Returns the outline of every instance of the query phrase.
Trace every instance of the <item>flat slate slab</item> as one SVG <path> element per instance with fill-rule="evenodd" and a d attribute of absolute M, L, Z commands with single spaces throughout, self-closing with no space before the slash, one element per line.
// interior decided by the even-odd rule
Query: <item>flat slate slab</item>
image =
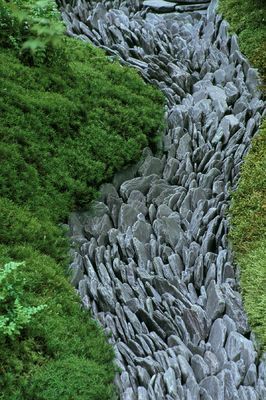
<path fill-rule="evenodd" d="M 182 12 L 191 12 L 205 10 L 208 8 L 208 3 L 203 3 L 205 4 L 199 3 L 195 4 L 179 5 L 178 4 L 175 8 L 175 11 Z"/>
<path fill-rule="evenodd" d="M 210 1 L 211 0 L 167 0 L 170 2 L 174 3 L 178 5 L 195 5 L 197 4 L 208 3 L 209 5 Z"/>
<path fill-rule="evenodd" d="M 168 12 L 175 11 L 175 8 L 176 4 L 174 3 L 162 0 L 145 0 L 143 4 L 144 7 L 148 7 L 157 12 Z"/>

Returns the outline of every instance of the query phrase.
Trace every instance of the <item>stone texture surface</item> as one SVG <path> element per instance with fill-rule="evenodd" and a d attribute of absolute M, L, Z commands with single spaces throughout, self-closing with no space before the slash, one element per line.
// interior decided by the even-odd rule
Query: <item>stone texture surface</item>
<path fill-rule="evenodd" d="M 118 0 L 102 2 L 79 0 L 68 3 L 62 0 L 62 16 L 67 25 L 68 34 L 103 48 L 109 56 L 114 56 L 123 64 L 136 68 L 143 78 L 156 86 L 164 93 L 166 100 L 166 132 L 162 142 L 162 156 L 156 155 L 146 148 L 140 163 L 115 175 L 113 184 L 103 185 L 100 198 L 87 213 L 70 215 L 69 223 L 72 240 L 78 249 L 70 266 L 73 285 L 78 289 L 83 303 L 111 336 L 110 341 L 114 346 L 117 363 L 122 372 L 115 377 L 121 399 L 148 400 L 242 400 L 251 399 L 262 400 L 266 398 L 266 367 L 264 361 L 259 360 L 238 290 L 237 277 L 227 239 L 228 223 L 225 218 L 230 192 L 237 182 L 240 163 L 258 126 L 259 119 L 265 108 L 257 88 L 258 76 L 239 51 L 236 37 L 227 35 L 227 25 L 215 11 L 217 1 L 199 0 L 170 1 L 152 0 Z"/>

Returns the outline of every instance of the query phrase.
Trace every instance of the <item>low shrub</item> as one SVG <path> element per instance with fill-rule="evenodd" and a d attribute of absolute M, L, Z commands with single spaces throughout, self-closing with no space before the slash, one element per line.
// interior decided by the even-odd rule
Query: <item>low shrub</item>
<path fill-rule="evenodd" d="M 68 243 L 67 239 L 65 238 L 63 229 L 56 225 L 46 218 L 38 218 L 24 207 L 16 205 L 10 200 L 0 197 L 0 224 L 1 228 L 0 233 L 0 243 L 8 245 L 21 245 L 26 244 L 43 253 L 52 257 L 59 262 L 66 262 Z"/>
<path fill-rule="evenodd" d="M 90 399 L 101 400 L 111 400 L 117 398 L 111 385 L 106 385 L 106 376 L 109 372 L 111 383 L 112 377 L 112 371 L 107 372 L 104 366 L 89 360 L 74 356 L 60 361 L 55 361 L 49 362 L 40 368 L 33 375 L 30 381 L 30 388 L 27 392 L 27 400 L 58 400 L 58 396 L 63 400 L 75 399 L 76 400 L 86 400 Z M 75 392 L 75 397 L 72 396 Z"/>
<path fill-rule="evenodd" d="M 67 264 L 68 243 L 59 225 L 66 221 L 69 213 L 75 209 L 86 208 L 96 196 L 100 184 L 109 180 L 116 171 L 138 159 L 144 146 L 148 144 L 155 145 L 163 128 L 163 97 L 158 91 L 143 82 L 134 70 L 122 67 L 116 62 L 111 63 L 104 53 L 87 44 L 64 37 L 61 31 L 62 25 L 52 0 L 15 0 L 11 2 L 0 0 L 0 236 L 0 267 L 12 262 L 21 263 L 14 286 L 12 302 L 6 302 L 17 308 L 12 318 L 16 319 L 18 309 L 25 318 L 19 326 L 18 322 L 15 340 L 5 334 L 0 344 L 0 400 L 44 400 L 71 399 L 110 400 L 115 396 L 113 383 L 115 372 L 113 351 L 102 329 L 80 305 L 80 301 L 65 275 L 65 268 Z M 4 317 L 12 307 L 0 309 Z M 34 315 L 30 314 L 44 305 L 44 309 Z M 21 277 L 25 284 L 21 288 L 18 281 Z"/>
<path fill-rule="evenodd" d="M 80 391 L 76 386 L 76 377 L 79 375 L 84 377 L 84 381 L 78 383 L 82 389 L 81 394 L 85 395 L 85 389 L 91 395 L 90 399 L 100 399 L 99 395 L 110 394 L 114 391 L 112 384 L 115 370 L 113 363 L 113 349 L 106 343 L 106 338 L 99 325 L 89 317 L 88 313 L 81 308 L 80 301 L 73 288 L 63 275 L 61 267 L 51 257 L 43 255 L 29 246 L 1 246 L 0 247 L 0 265 L 4 265 L 12 260 L 26 260 L 19 268 L 24 281 L 22 301 L 25 308 L 36 306 L 38 310 L 41 305 L 45 304 L 46 308 L 34 316 L 34 324 L 26 324 L 18 340 L 11 340 L 7 337 L 0 344 L 0 368 L 1 374 L 0 387 L 2 395 L 1 399 L 27 400 L 48 399 L 51 394 L 50 400 L 56 399 L 57 389 L 66 398 L 82 399 L 86 397 L 78 397 Z M 69 367 L 72 357 L 75 361 L 76 374 L 72 374 L 74 366 Z M 86 381 L 84 368 L 87 364 L 89 381 Z M 51 370 L 58 371 L 57 375 L 48 377 Z M 60 374 L 64 376 L 64 381 L 60 381 Z M 101 399 L 111 399 L 104 396 Z"/>
<path fill-rule="evenodd" d="M 67 48 L 69 64 L 65 69 L 63 78 L 61 67 L 54 68 L 38 67 L 31 68 L 22 64 L 11 52 L 0 50 L 0 91 L 2 100 L 0 104 L 0 157 L 3 167 L 0 172 L 0 194 L 20 204 L 28 204 L 33 211 L 45 208 L 52 211 L 51 217 L 57 220 L 65 218 L 72 207 L 86 207 L 97 194 L 97 187 L 126 164 L 133 162 L 139 157 L 142 148 L 157 138 L 163 118 L 162 97 L 155 89 L 143 83 L 135 71 L 124 69 L 118 64 L 112 64 L 107 61 L 102 52 L 80 43 L 74 44 L 69 39 Z"/>

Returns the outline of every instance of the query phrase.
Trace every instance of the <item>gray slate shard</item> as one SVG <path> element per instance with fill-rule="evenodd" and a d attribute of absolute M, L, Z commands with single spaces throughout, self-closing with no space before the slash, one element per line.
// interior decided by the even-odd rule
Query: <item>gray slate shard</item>
<path fill-rule="evenodd" d="M 144 176 L 148 176 L 154 174 L 161 176 L 163 169 L 164 166 L 162 160 L 158 158 L 150 156 L 148 156 L 145 160 L 143 164 L 140 166 L 139 171 L 140 175 Z"/>
<path fill-rule="evenodd" d="M 216 285 L 214 280 L 212 280 L 209 285 L 207 289 L 207 307 L 206 311 L 208 316 L 213 320 L 222 315 L 224 311 L 225 307 L 225 303 L 223 295 L 218 285 Z"/>
<path fill-rule="evenodd" d="M 75 257 L 73 262 L 70 264 L 69 269 L 69 270 L 71 274 L 71 283 L 74 287 L 78 287 L 79 282 L 83 279 L 84 275 L 84 271 L 83 260 L 80 254 L 76 253 L 75 252 Z"/>
<path fill-rule="evenodd" d="M 138 177 L 125 182 L 121 185 L 120 190 L 121 195 L 126 199 L 129 197 L 130 193 L 134 190 L 138 190 L 144 194 L 145 195 L 146 195 L 150 187 L 151 183 L 157 180 L 158 179 L 157 175 L 149 175 L 151 176 L 143 177 Z"/>
<path fill-rule="evenodd" d="M 256 360 L 257 355 L 255 351 L 253 343 L 240 334 L 240 333 L 232 331 L 229 335 L 227 339 L 225 348 L 228 356 L 229 360 L 236 361 L 240 359 L 244 361 L 246 368 Z"/>
<path fill-rule="evenodd" d="M 217 377 L 213 376 L 210 376 L 205 378 L 200 382 L 200 386 L 205 389 L 211 398 L 211 399 L 224 400 L 224 396 L 223 394 L 221 385 Z"/>
<path fill-rule="evenodd" d="M 216 353 L 219 349 L 223 347 L 225 340 L 227 331 L 226 326 L 221 318 L 217 318 L 214 322 L 211 328 L 209 338 L 209 342 L 212 346 L 212 350 Z"/>
<path fill-rule="evenodd" d="M 209 368 L 207 364 L 201 356 L 197 354 L 194 354 L 191 360 L 191 366 L 194 372 L 194 374 L 198 383 L 202 381 L 205 377 L 209 375 Z"/>

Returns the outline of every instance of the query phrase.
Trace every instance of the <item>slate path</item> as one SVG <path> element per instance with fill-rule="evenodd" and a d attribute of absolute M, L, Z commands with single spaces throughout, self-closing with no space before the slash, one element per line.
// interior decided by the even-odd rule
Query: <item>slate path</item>
<path fill-rule="evenodd" d="M 215 11 L 216 3 L 203 1 L 122 1 L 87 2 L 78 0 L 71 6 L 62 1 L 62 14 L 67 26 L 68 34 L 101 47 L 111 56 L 116 56 L 122 64 L 134 66 L 146 81 L 153 83 L 163 92 L 167 101 L 165 112 L 167 127 L 162 145 L 162 157 L 154 156 L 149 149 L 144 149 L 142 162 L 114 176 L 114 183 L 102 186 L 102 200 L 95 203 L 87 213 L 71 215 L 69 221 L 73 241 L 80 246 L 71 267 L 73 275 L 72 282 L 79 291 L 83 303 L 111 336 L 110 340 L 116 352 L 116 362 L 122 372 L 115 377 L 121 400 L 262 400 L 266 398 L 265 380 L 266 366 L 260 359 L 243 308 L 235 269 L 227 238 L 228 230 L 227 212 L 230 191 L 237 183 L 241 163 L 249 147 L 251 138 L 257 130 L 264 110 L 264 104 L 257 90 L 257 74 L 240 52 L 235 36 L 228 37 L 227 24 Z"/>

